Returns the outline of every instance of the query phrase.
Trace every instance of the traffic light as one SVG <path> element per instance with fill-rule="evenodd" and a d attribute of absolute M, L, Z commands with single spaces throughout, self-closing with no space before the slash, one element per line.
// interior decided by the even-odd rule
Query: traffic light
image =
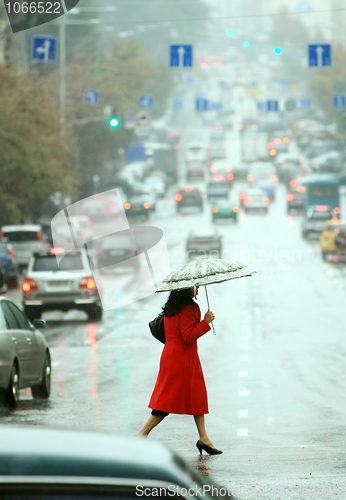
<path fill-rule="evenodd" d="M 250 46 L 250 42 L 248 41 L 243 41 L 243 45 L 242 43 L 243 47 L 245 47 L 246 48 Z"/>
<path fill-rule="evenodd" d="M 280 47 L 276 47 L 274 50 L 274 53 L 277 54 L 281 54 L 282 50 Z"/>
<path fill-rule="evenodd" d="M 230 29 L 228 30 L 227 31 L 227 36 L 231 37 L 232 36 L 234 35 L 234 31 Z"/>
<path fill-rule="evenodd" d="M 115 128 L 119 127 L 120 123 L 120 121 L 117 109 L 114 107 L 108 106 L 105 108 L 105 112 L 109 117 L 109 125 L 111 128 Z"/>

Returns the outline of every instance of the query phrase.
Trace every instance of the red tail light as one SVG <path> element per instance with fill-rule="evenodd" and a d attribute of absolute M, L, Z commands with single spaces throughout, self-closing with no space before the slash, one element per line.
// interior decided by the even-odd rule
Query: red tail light
<path fill-rule="evenodd" d="M 294 196 L 292 193 L 288 193 L 286 197 L 287 201 L 293 201 L 295 197 Z"/>
<path fill-rule="evenodd" d="M 338 262 L 340 259 L 339 255 L 335 255 L 333 259 L 335 261 L 333 262 Z"/>
<path fill-rule="evenodd" d="M 53 247 L 55 248 L 51 248 L 50 251 L 53 254 L 61 254 L 65 252 L 65 249 L 61 247 Z"/>
<path fill-rule="evenodd" d="M 227 175 L 227 179 L 229 180 L 233 180 L 234 179 L 234 175 L 231 173 Z"/>
<path fill-rule="evenodd" d="M 293 187 L 297 185 L 297 180 L 296 179 L 292 179 L 290 182 L 290 185 Z"/>
<path fill-rule="evenodd" d="M 34 279 L 30 278 L 26 278 L 23 283 L 22 286 L 23 293 L 24 292 L 28 292 L 33 290 L 37 290 L 37 285 Z"/>
<path fill-rule="evenodd" d="M 177 193 L 175 196 L 175 200 L 179 202 L 180 201 L 183 199 L 183 195 L 181 193 Z"/>
<path fill-rule="evenodd" d="M 218 208 L 217 207 L 213 207 L 212 211 L 213 213 L 217 213 L 218 212 Z"/>
<path fill-rule="evenodd" d="M 229 164 L 226 168 L 227 171 L 232 171 L 233 169 L 234 168 L 230 165 Z"/>
<path fill-rule="evenodd" d="M 328 231 L 324 231 L 323 233 L 323 237 L 327 239 L 329 236 L 329 232 Z"/>
<path fill-rule="evenodd" d="M 336 228 L 332 231 L 336 234 L 340 233 L 339 232 L 339 229 L 337 228 Z"/>
<path fill-rule="evenodd" d="M 239 211 L 239 207 L 238 206 L 234 206 L 236 207 L 233 207 L 233 212 L 235 212 L 235 213 Z"/>
<path fill-rule="evenodd" d="M 211 167 L 210 165 L 210 170 L 211 172 L 215 172 L 216 170 L 216 166 L 212 165 Z"/>
<path fill-rule="evenodd" d="M 302 193 L 306 192 L 306 187 L 304 186 L 298 186 L 297 191 L 297 192 Z"/>
<path fill-rule="evenodd" d="M 338 219 L 338 217 L 337 216 L 333 216 L 331 220 L 333 221 L 337 221 Z"/>
<path fill-rule="evenodd" d="M 334 209 L 334 213 L 337 214 L 341 213 L 340 212 L 340 208 L 336 207 Z"/>
<path fill-rule="evenodd" d="M 37 238 L 38 242 L 42 242 L 42 235 L 41 231 L 37 231 Z"/>
<path fill-rule="evenodd" d="M 249 174 L 248 176 L 247 174 L 247 179 L 248 181 L 252 181 L 253 180 L 253 176 Z"/>
<path fill-rule="evenodd" d="M 270 203 L 269 197 L 268 199 L 267 197 L 263 199 L 263 203 L 266 205 Z"/>
<path fill-rule="evenodd" d="M 246 197 L 246 193 L 243 193 L 243 192 L 239 194 L 239 199 L 244 200 Z"/>
<path fill-rule="evenodd" d="M 2 231 L 1 230 L 0 235 L 1 238 L 4 237 L 4 232 Z"/>
<path fill-rule="evenodd" d="M 186 186 L 185 189 L 186 192 L 190 192 L 194 191 L 194 187 L 192 186 Z"/>
<path fill-rule="evenodd" d="M 86 276 L 88 277 L 84 277 L 80 280 L 79 287 L 80 288 L 87 288 L 87 289 L 91 290 L 96 288 L 96 284 L 92 276 Z"/>
<path fill-rule="evenodd" d="M 202 195 L 199 193 L 196 194 L 196 199 L 201 199 Z"/>
<path fill-rule="evenodd" d="M 325 205 L 318 205 L 316 208 L 317 211 L 322 212 L 327 211 L 327 206 Z"/>

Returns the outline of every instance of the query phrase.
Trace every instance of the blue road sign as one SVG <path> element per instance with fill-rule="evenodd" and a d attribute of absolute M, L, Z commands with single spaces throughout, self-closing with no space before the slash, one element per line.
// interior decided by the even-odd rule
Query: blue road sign
<path fill-rule="evenodd" d="M 267 103 L 267 111 L 278 111 L 279 107 L 278 102 L 278 100 L 268 100 Z"/>
<path fill-rule="evenodd" d="M 280 79 L 280 84 L 283 86 L 287 86 L 288 84 L 289 83 L 287 78 L 284 78 Z"/>
<path fill-rule="evenodd" d="M 32 59 L 41 61 L 46 62 L 51 62 L 56 60 L 56 38 L 43 36 L 35 36 L 33 39 L 32 55 Z"/>
<path fill-rule="evenodd" d="M 309 65 L 314 67 L 319 66 L 331 66 L 331 44 L 310 44 L 308 47 L 308 51 Z"/>
<path fill-rule="evenodd" d="M 193 54 L 192 45 L 170 45 L 170 67 L 192 67 L 192 56 Z"/>
<path fill-rule="evenodd" d="M 256 105 L 258 110 L 262 111 L 266 109 L 266 105 L 265 101 L 258 101 Z"/>
<path fill-rule="evenodd" d="M 300 103 L 302 108 L 306 108 L 310 106 L 311 102 L 309 98 L 304 98 L 300 100 Z"/>
<path fill-rule="evenodd" d="M 250 87 L 254 88 L 257 87 L 257 82 L 255 81 L 251 81 L 250 83 Z"/>
<path fill-rule="evenodd" d="M 338 109 L 342 109 L 346 107 L 346 95 L 335 95 L 333 98 L 333 100 L 334 108 Z"/>
<path fill-rule="evenodd" d="M 222 103 L 220 102 L 213 102 L 211 105 L 211 109 L 214 110 L 221 110 L 222 108 Z"/>
<path fill-rule="evenodd" d="M 174 100 L 173 106 L 175 110 L 179 110 L 183 108 L 183 104 L 182 100 L 176 100 L 178 99 Z"/>
<path fill-rule="evenodd" d="M 153 99 L 151 95 L 141 95 L 139 99 L 139 107 L 142 108 L 150 109 L 152 107 L 152 103 Z"/>
<path fill-rule="evenodd" d="M 85 95 L 85 104 L 90 105 L 96 105 L 99 103 L 100 97 L 100 91 L 96 90 L 86 90 Z"/>
<path fill-rule="evenodd" d="M 204 111 L 208 110 L 208 103 L 207 99 L 203 98 L 197 98 L 195 102 L 195 107 L 196 111 Z"/>

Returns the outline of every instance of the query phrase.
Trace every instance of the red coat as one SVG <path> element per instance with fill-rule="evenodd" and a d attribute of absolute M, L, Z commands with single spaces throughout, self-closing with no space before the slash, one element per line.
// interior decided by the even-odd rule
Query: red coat
<path fill-rule="evenodd" d="M 208 413 L 208 404 L 206 387 L 197 349 L 197 339 L 209 331 L 210 327 L 206 320 L 201 320 L 201 313 L 199 307 L 195 302 L 195 306 L 188 305 L 179 313 L 172 317 L 164 317 L 164 322 L 166 338 L 166 342 L 161 356 L 159 372 L 154 390 L 149 403 L 149 408 L 159 410 L 170 413 L 194 415 Z"/>

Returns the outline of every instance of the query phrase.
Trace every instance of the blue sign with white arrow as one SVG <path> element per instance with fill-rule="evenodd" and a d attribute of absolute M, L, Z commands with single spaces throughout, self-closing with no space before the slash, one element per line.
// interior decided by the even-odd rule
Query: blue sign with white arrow
<path fill-rule="evenodd" d="M 308 52 L 309 66 L 315 67 L 318 66 L 331 66 L 331 44 L 311 44 L 307 47 L 309 48 Z"/>
<path fill-rule="evenodd" d="M 221 110 L 222 108 L 222 103 L 220 102 L 213 102 L 211 105 L 211 109 L 214 110 Z"/>
<path fill-rule="evenodd" d="M 305 108 L 310 107 L 311 102 L 309 98 L 305 98 L 301 99 L 300 103 L 302 108 Z"/>
<path fill-rule="evenodd" d="M 203 98 L 197 98 L 195 102 L 195 105 L 196 111 L 204 111 L 208 110 L 208 100 Z"/>
<path fill-rule="evenodd" d="M 192 60 L 193 52 L 192 45 L 170 45 L 170 67 L 192 67 Z"/>
<path fill-rule="evenodd" d="M 265 110 L 266 106 L 266 103 L 263 101 L 258 101 L 256 105 L 258 110 L 261 111 Z"/>
<path fill-rule="evenodd" d="M 267 111 L 278 111 L 279 107 L 278 100 L 268 100 L 267 103 Z"/>
<path fill-rule="evenodd" d="M 176 100 L 178 99 L 174 100 L 173 106 L 175 110 L 179 110 L 183 108 L 183 104 L 182 100 Z"/>
<path fill-rule="evenodd" d="M 52 37 L 39 36 L 35 36 L 33 39 L 32 59 L 45 62 L 52 62 L 56 60 L 56 38 Z"/>
<path fill-rule="evenodd" d="M 338 109 L 342 109 L 346 107 L 346 95 L 335 95 L 333 98 L 333 100 L 334 108 Z"/>
<path fill-rule="evenodd" d="M 141 95 L 139 99 L 139 107 L 142 108 L 150 109 L 152 107 L 152 103 L 153 99 L 151 95 Z"/>
<path fill-rule="evenodd" d="M 96 90 L 87 90 L 85 93 L 85 104 L 90 105 L 96 105 L 99 103 L 100 97 L 100 91 Z"/>

